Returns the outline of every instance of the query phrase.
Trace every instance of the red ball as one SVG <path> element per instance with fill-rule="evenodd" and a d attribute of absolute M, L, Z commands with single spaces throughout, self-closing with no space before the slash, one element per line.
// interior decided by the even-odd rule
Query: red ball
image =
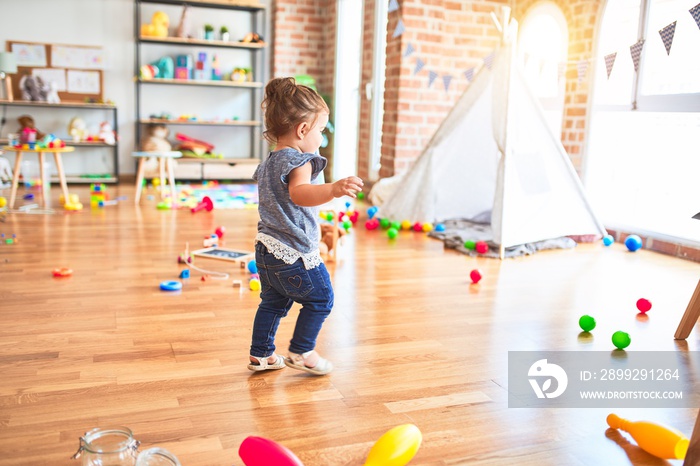
<path fill-rule="evenodd" d="M 380 222 L 376 219 L 370 219 L 365 222 L 365 226 L 367 230 L 374 230 L 378 228 L 380 224 Z"/>
<path fill-rule="evenodd" d="M 418 222 L 416 222 L 413 226 L 413 230 L 417 232 L 422 232 L 422 224 Z"/>
<path fill-rule="evenodd" d="M 225 228 L 224 226 L 220 226 L 216 228 L 215 233 L 216 234 L 218 238 L 222 238 L 224 236 L 225 232 Z"/>
<path fill-rule="evenodd" d="M 482 275 L 480 271 L 477 269 L 475 269 L 470 272 L 470 278 L 472 281 L 472 283 L 477 283 L 482 279 Z"/>
<path fill-rule="evenodd" d="M 489 248 L 486 242 L 482 241 L 478 241 L 475 246 L 476 251 L 481 254 L 488 252 Z"/>
<path fill-rule="evenodd" d="M 641 313 L 645 313 L 651 309 L 652 305 L 650 301 L 644 298 L 640 298 L 637 302 L 636 305 L 638 309 Z"/>

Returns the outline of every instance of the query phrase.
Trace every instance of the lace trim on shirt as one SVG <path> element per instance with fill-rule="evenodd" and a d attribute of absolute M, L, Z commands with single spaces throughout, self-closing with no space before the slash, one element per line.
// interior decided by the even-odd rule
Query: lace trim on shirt
<path fill-rule="evenodd" d="M 274 257 L 290 265 L 294 263 L 300 258 L 301 258 L 307 271 L 319 266 L 322 262 L 319 249 L 317 249 L 307 254 L 303 254 L 286 245 L 273 237 L 270 236 L 263 233 L 258 233 L 255 239 L 256 243 L 260 242 L 265 245 L 269 252 L 274 255 Z"/>

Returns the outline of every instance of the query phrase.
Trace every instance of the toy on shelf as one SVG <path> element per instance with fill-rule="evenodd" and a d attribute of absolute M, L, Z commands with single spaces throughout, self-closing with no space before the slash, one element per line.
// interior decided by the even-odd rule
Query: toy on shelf
<path fill-rule="evenodd" d="M 190 28 L 189 13 L 189 8 L 187 4 L 185 4 L 180 18 L 180 21 L 176 30 L 176 37 L 183 38 L 188 38 L 188 32 Z"/>
<path fill-rule="evenodd" d="M 26 74 L 19 80 L 19 86 L 22 93 L 23 100 L 28 101 L 47 101 L 47 96 L 49 92 L 49 85 L 43 81 L 40 77 Z"/>
<path fill-rule="evenodd" d="M 251 69 L 247 68 L 234 68 L 231 74 L 231 81 L 236 82 L 253 82 L 253 73 Z"/>
<path fill-rule="evenodd" d="M 35 125 L 34 120 L 31 116 L 27 115 L 23 115 L 17 118 L 20 125 L 19 133 L 20 135 L 20 143 L 24 144 L 27 141 L 22 141 L 22 137 L 23 131 L 27 128 L 35 131 L 36 137 L 37 139 L 41 139 L 46 135 L 38 130 Z"/>
<path fill-rule="evenodd" d="M 220 31 L 220 40 L 223 41 L 228 42 L 230 39 L 230 34 L 228 28 L 225 26 L 221 26 Z"/>
<path fill-rule="evenodd" d="M 66 147 L 66 142 L 52 134 L 46 134 L 42 139 L 37 142 L 37 147 L 43 149 L 62 148 Z"/>
<path fill-rule="evenodd" d="M 619 429 L 629 433 L 641 448 L 652 455 L 664 459 L 685 459 L 689 444 L 689 439 L 680 432 L 675 429 L 651 422 L 645 421 L 636 421 L 632 422 L 625 419 L 621 418 L 614 414 L 607 415 L 606 421 L 610 428 L 615 429 Z"/>
<path fill-rule="evenodd" d="M 34 149 L 36 143 L 37 135 L 37 131 L 32 128 L 26 127 L 21 130 L 20 136 L 20 140 L 23 145 L 27 145 L 29 149 Z"/>
<path fill-rule="evenodd" d="M 264 41 L 262 37 L 258 34 L 253 32 L 246 34 L 243 39 L 242 39 L 238 42 L 247 43 L 264 43 Z"/>
<path fill-rule="evenodd" d="M 174 66 L 174 62 L 172 58 L 168 56 L 165 56 L 149 65 L 153 72 L 153 78 L 162 79 L 172 79 L 175 77 Z"/>
<path fill-rule="evenodd" d="M 167 14 L 161 11 L 156 11 L 152 16 L 150 24 L 141 24 L 141 36 L 148 37 L 168 37 L 169 18 Z"/>
<path fill-rule="evenodd" d="M 209 24 L 205 24 L 204 27 L 204 39 L 207 40 L 213 40 L 214 38 L 214 28 L 213 26 Z"/>
<path fill-rule="evenodd" d="M 79 117 L 74 117 L 69 123 L 68 134 L 72 137 L 74 142 L 86 141 L 88 134 L 85 121 Z"/>
<path fill-rule="evenodd" d="M 222 75 L 220 67 L 219 57 L 215 54 L 214 54 L 212 59 L 211 74 L 211 79 L 214 80 L 218 81 L 222 80 Z"/>
<path fill-rule="evenodd" d="M 56 81 L 52 81 L 49 83 L 49 87 L 46 99 L 47 103 L 59 103 L 61 102 L 60 98 L 58 94 L 58 84 Z"/>
<path fill-rule="evenodd" d="M 100 141 L 104 142 L 105 144 L 114 145 L 116 142 L 116 135 L 109 122 L 105 121 L 100 124 L 100 127 L 98 137 Z"/>
<path fill-rule="evenodd" d="M 175 79 L 188 80 L 192 79 L 193 73 L 193 59 L 191 55 L 187 54 L 188 55 L 178 55 L 176 58 L 176 64 L 174 74 Z"/>
<path fill-rule="evenodd" d="M 198 53 L 198 58 L 195 64 L 194 73 L 194 80 L 207 80 L 209 75 L 208 70 L 209 68 L 207 64 L 207 53 L 205 52 Z"/>
<path fill-rule="evenodd" d="M 176 138 L 178 141 L 178 145 L 177 149 L 184 154 L 182 155 L 186 157 L 209 158 L 223 158 L 222 154 L 217 154 L 213 153 L 214 146 L 204 141 L 195 139 L 181 133 L 177 133 Z"/>

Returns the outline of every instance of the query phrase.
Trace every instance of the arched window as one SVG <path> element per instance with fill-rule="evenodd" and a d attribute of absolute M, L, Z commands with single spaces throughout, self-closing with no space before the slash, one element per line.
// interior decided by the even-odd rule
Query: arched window
<path fill-rule="evenodd" d="M 700 62 L 696 59 L 700 51 L 700 31 L 688 10 L 697 4 L 697 0 L 613 0 L 606 4 L 599 28 L 595 58 L 595 73 L 585 161 L 584 182 L 595 209 L 607 227 L 628 229 L 693 242 L 700 242 L 700 221 L 690 218 L 700 210 L 700 150 L 697 145 L 700 134 Z M 671 50 L 668 54 L 659 31 L 675 21 L 676 25 Z M 634 67 L 630 46 L 644 39 L 637 72 Z M 609 77 L 604 56 L 617 53 Z"/>
<path fill-rule="evenodd" d="M 564 103 L 565 81 L 560 64 L 565 64 L 567 59 L 568 37 L 568 30 L 565 17 L 557 5 L 551 2 L 542 2 L 531 8 L 521 24 L 518 47 L 518 57 L 527 80 L 534 93 L 539 99 L 550 127 L 557 138 L 561 133 Z"/>

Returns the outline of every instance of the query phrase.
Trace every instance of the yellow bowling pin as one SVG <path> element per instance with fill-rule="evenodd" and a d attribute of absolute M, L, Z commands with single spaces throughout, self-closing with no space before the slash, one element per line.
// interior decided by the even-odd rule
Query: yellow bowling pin
<path fill-rule="evenodd" d="M 420 446 L 422 439 L 422 435 L 419 429 L 414 424 L 404 424 L 393 428 L 388 431 L 379 438 L 370 451 L 364 466 L 404 466 L 414 457 Z"/>
<path fill-rule="evenodd" d="M 606 420 L 609 426 L 614 429 L 620 429 L 629 433 L 636 442 L 640 448 L 657 457 L 664 459 L 684 459 L 689 445 L 689 440 L 680 432 L 674 429 L 650 422 L 644 421 L 638 421 L 632 422 L 625 419 L 621 418 L 614 414 L 609 414 Z"/>

